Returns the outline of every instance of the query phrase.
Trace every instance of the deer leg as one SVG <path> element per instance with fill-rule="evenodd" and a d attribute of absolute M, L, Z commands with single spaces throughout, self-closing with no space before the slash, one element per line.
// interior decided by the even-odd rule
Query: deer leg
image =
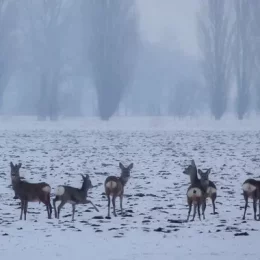
<path fill-rule="evenodd" d="M 111 200 L 110 195 L 107 195 L 108 201 L 108 213 L 107 217 L 110 218 L 110 208 Z"/>
<path fill-rule="evenodd" d="M 14 199 L 18 199 L 19 198 L 16 192 L 15 193 L 15 194 L 13 198 Z"/>
<path fill-rule="evenodd" d="M 190 215 L 192 206 L 192 201 L 188 199 L 188 204 L 189 208 L 188 212 L 187 221 L 188 223 Z"/>
<path fill-rule="evenodd" d="M 56 205 L 56 201 L 58 201 L 57 195 L 53 200 L 53 205 L 55 218 L 57 218 L 57 214 Z"/>
<path fill-rule="evenodd" d="M 195 203 L 197 202 L 193 203 L 193 216 L 192 221 L 194 221 L 196 215 L 197 207 L 197 203 Z"/>
<path fill-rule="evenodd" d="M 39 205 L 41 201 L 46 207 L 47 214 L 47 218 L 50 219 L 50 211 L 49 207 L 48 196 L 47 198 L 43 197 L 40 197 Z"/>
<path fill-rule="evenodd" d="M 49 213 L 50 211 L 49 219 L 51 219 L 52 211 L 52 206 L 50 200 L 49 202 Z"/>
<path fill-rule="evenodd" d="M 255 196 L 253 199 L 253 204 L 254 216 L 254 220 L 257 220 L 256 212 L 257 208 L 257 199 Z"/>
<path fill-rule="evenodd" d="M 260 220 L 260 199 L 258 203 L 259 203 L 259 211 L 258 220 Z"/>
<path fill-rule="evenodd" d="M 28 201 L 25 201 L 24 204 L 24 220 L 26 220 L 26 217 L 28 205 Z"/>
<path fill-rule="evenodd" d="M 215 208 L 216 209 L 215 205 L 215 201 L 217 196 L 217 194 L 215 193 L 213 194 L 211 199 L 212 199 L 213 213 L 214 214 L 216 214 Z"/>
<path fill-rule="evenodd" d="M 205 219 L 205 214 L 206 204 L 206 200 L 203 200 L 202 205 L 202 211 L 203 219 Z"/>
<path fill-rule="evenodd" d="M 248 196 L 245 192 L 244 192 L 243 196 L 244 194 L 245 204 L 243 218 L 241 219 L 245 220 L 245 217 L 248 205 Z"/>
<path fill-rule="evenodd" d="M 22 220 L 22 217 L 24 209 L 24 202 L 25 204 L 24 200 L 21 200 L 21 207 L 20 220 Z"/>
<path fill-rule="evenodd" d="M 96 207 L 94 203 L 90 200 L 86 200 L 86 203 L 90 203 L 94 208 L 98 213 L 99 211 L 97 207 Z"/>
<path fill-rule="evenodd" d="M 115 217 L 117 216 L 116 211 L 116 206 L 115 202 L 116 196 L 113 196 L 112 199 L 113 209 L 113 213 Z"/>
<path fill-rule="evenodd" d="M 123 195 L 120 195 L 120 205 L 121 213 L 123 216 Z"/>
<path fill-rule="evenodd" d="M 39 197 L 39 205 L 41 201 L 46 207 L 47 215 L 48 220 L 49 219 L 51 219 L 51 214 L 52 210 L 50 200 L 50 194 L 48 193 L 44 193 L 40 196 Z"/>
<path fill-rule="evenodd" d="M 72 221 L 74 221 L 75 209 L 75 204 L 72 204 Z"/>
<path fill-rule="evenodd" d="M 58 207 L 58 211 L 57 218 L 59 219 L 61 208 L 67 203 L 65 201 L 61 201 L 60 205 Z"/>
<path fill-rule="evenodd" d="M 198 208 L 198 215 L 200 221 L 201 219 L 200 206 L 202 204 L 198 203 L 197 210 Z"/>
<path fill-rule="evenodd" d="M 44 203 L 46 206 L 47 215 L 48 219 L 51 219 L 51 215 L 50 211 L 51 211 L 50 207 L 50 203 L 48 201 Z"/>
<path fill-rule="evenodd" d="M 52 211 L 52 207 L 50 198 L 50 194 L 49 193 L 47 199 L 47 203 L 48 207 L 47 210 L 49 210 L 48 213 L 48 219 L 51 219 Z"/>

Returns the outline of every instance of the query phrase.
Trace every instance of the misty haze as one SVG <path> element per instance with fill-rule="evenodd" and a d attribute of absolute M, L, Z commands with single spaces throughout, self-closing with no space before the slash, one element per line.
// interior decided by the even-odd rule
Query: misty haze
<path fill-rule="evenodd" d="M 33 258 L 69 260 L 73 258 L 120 260 L 171 260 L 177 258 L 205 260 L 219 258 L 232 260 L 257 259 L 257 249 L 260 214 L 260 18 L 260 0 L 28 0 L 0 0 L 0 201 L 0 252 L 3 259 L 10 260 Z"/>

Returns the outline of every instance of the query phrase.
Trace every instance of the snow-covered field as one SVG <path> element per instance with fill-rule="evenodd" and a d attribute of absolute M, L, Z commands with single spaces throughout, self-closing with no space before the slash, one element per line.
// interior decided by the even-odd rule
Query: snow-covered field
<path fill-rule="evenodd" d="M 234 260 L 258 259 L 260 221 L 253 221 L 251 201 L 246 221 L 242 221 L 244 203 L 240 186 L 247 177 L 260 178 L 260 121 L 247 120 L 240 122 L 229 120 L 222 122 L 212 122 L 208 120 L 191 120 L 182 121 L 165 118 L 114 118 L 108 122 L 101 122 L 97 119 L 63 120 L 57 123 L 39 122 L 30 118 L 15 117 L 0 120 L 0 232 L 0 255 L 3 260 L 16 259 L 61 259 L 65 260 L 73 258 L 119 260 L 147 260 L 200 259 L 224 259 Z M 53 193 L 57 185 L 64 184 L 81 187 L 80 173 L 88 173 L 95 187 L 89 193 L 91 199 L 98 207 L 101 212 L 96 212 L 90 205 L 76 206 L 75 222 L 71 222 L 71 206 L 67 203 L 61 212 L 61 219 L 48 219 L 44 204 L 30 203 L 26 221 L 19 221 L 20 208 L 18 200 L 13 200 L 13 192 L 10 186 L 10 160 L 15 163 L 22 162 L 21 175 L 31 182 L 45 181 L 52 185 Z M 200 169 L 212 167 L 211 179 L 218 187 L 218 196 L 216 204 L 218 215 L 212 215 L 211 201 L 207 201 L 206 220 L 183 223 L 187 216 L 186 191 L 190 180 L 181 172 L 192 158 Z M 126 213 L 124 217 L 111 215 L 111 220 L 106 219 L 107 209 L 107 201 L 104 192 L 103 184 L 107 175 L 119 175 L 119 160 L 126 166 L 133 161 L 134 167 L 125 190 L 124 206 Z M 119 209 L 119 199 L 116 207 Z"/>

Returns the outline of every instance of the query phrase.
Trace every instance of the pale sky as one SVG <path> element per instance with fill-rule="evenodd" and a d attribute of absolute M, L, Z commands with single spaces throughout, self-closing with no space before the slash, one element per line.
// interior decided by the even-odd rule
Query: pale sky
<path fill-rule="evenodd" d="M 184 50 L 188 54 L 198 56 L 198 48 L 196 34 L 196 13 L 198 9 L 199 4 L 199 0 L 136 0 L 139 7 L 140 13 L 141 30 L 143 34 L 151 41 L 161 42 L 167 45 L 167 41 L 170 46 L 178 45 L 176 47 Z"/>

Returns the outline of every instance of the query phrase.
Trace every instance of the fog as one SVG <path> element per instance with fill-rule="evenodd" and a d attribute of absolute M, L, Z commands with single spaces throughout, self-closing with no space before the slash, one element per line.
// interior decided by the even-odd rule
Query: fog
<path fill-rule="evenodd" d="M 97 116 L 103 120 L 108 120 L 114 116 L 169 116 L 181 118 L 208 115 L 218 120 L 222 119 L 227 113 L 231 113 L 241 120 L 260 111 L 259 62 L 260 58 L 259 31 L 260 20 L 259 16 L 260 4 L 252 4 L 250 0 L 227 1 L 223 0 L 135 0 L 106 0 L 102 1 L 88 0 L 1 0 L 0 5 L 0 114 L 7 116 L 14 115 L 33 116 L 39 120 L 58 120 L 65 117 Z"/>

